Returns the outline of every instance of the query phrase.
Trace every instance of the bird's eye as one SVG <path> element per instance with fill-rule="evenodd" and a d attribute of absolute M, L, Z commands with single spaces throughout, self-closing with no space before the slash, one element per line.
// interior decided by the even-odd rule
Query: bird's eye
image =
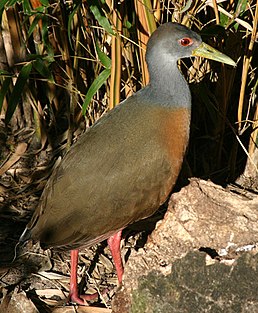
<path fill-rule="evenodd" d="M 193 44 L 193 40 L 190 38 L 187 37 L 183 38 L 179 40 L 179 44 L 184 47 L 189 46 L 191 46 Z"/>

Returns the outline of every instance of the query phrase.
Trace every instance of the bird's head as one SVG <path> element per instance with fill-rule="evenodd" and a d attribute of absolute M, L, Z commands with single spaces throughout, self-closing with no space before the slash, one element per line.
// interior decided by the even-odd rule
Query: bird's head
<path fill-rule="evenodd" d="M 165 57 L 167 61 L 175 62 L 179 59 L 194 56 L 198 56 L 203 57 L 214 60 L 231 65 L 235 66 L 236 64 L 232 59 L 210 46 L 204 43 L 199 35 L 185 26 L 177 23 L 165 23 L 158 28 L 151 36 L 148 42 L 147 47 L 147 56 L 146 54 L 147 61 L 151 58 L 160 59 Z"/>

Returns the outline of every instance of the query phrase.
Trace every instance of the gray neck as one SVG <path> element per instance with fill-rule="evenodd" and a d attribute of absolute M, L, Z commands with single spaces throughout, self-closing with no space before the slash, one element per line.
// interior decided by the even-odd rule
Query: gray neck
<path fill-rule="evenodd" d="M 159 60 L 152 55 L 152 62 L 148 62 L 148 67 L 150 75 L 150 81 L 149 85 L 145 88 L 145 92 L 150 95 L 149 99 L 156 103 L 166 106 L 179 107 L 187 108 L 191 109 L 191 96 L 190 91 L 188 85 L 183 76 L 179 71 L 177 64 L 177 61 L 163 55 L 162 58 L 159 54 Z M 157 62 L 153 62 L 153 60 L 158 60 Z"/>

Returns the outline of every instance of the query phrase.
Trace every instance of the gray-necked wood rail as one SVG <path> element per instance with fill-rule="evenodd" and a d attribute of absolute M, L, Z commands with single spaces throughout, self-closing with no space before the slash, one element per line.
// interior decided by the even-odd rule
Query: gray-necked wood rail
<path fill-rule="evenodd" d="M 57 247 L 71 250 L 71 267 L 70 300 L 83 305 L 87 296 L 78 296 L 77 277 L 78 248 L 82 246 L 87 247 L 107 239 L 115 263 L 119 283 L 121 283 L 123 271 L 120 250 L 121 231 L 129 224 L 152 215 L 167 198 L 177 179 L 188 142 L 191 105 L 191 97 L 189 87 L 177 67 L 177 59 L 193 56 L 200 56 L 226 63 L 232 65 L 236 65 L 233 60 L 209 46 L 203 43 L 200 36 L 186 27 L 176 23 L 166 23 L 158 28 L 151 36 L 148 42 L 146 56 L 150 77 L 149 84 L 99 119 L 95 124 L 84 133 L 65 156 L 47 183 L 37 208 L 21 237 L 20 243 L 28 240 L 39 241 L 43 248 Z"/>

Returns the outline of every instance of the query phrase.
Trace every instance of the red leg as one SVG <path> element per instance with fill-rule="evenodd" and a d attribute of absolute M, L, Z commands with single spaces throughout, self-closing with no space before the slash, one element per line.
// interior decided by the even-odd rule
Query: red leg
<path fill-rule="evenodd" d="M 78 290 L 77 272 L 78 260 L 78 256 L 79 250 L 71 250 L 71 265 L 70 284 L 70 293 L 69 297 L 71 302 L 76 303 L 82 305 L 87 305 L 87 300 L 91 300 L 97 297 L 99 293 L 95 293 L 91 295 L 80 295 L 79 297 Z"/>
<path fill-rule="evenodd" d="M 122 230 L 119 231 L 108 239 L 108 241 L 107 241 L 112 255 L 114 263 L 117 273 L 118 281 L 120 286 L 122 283 L 122 277 L 124 272 L 121 255 L 120 246 L 121 240 Z"/>

